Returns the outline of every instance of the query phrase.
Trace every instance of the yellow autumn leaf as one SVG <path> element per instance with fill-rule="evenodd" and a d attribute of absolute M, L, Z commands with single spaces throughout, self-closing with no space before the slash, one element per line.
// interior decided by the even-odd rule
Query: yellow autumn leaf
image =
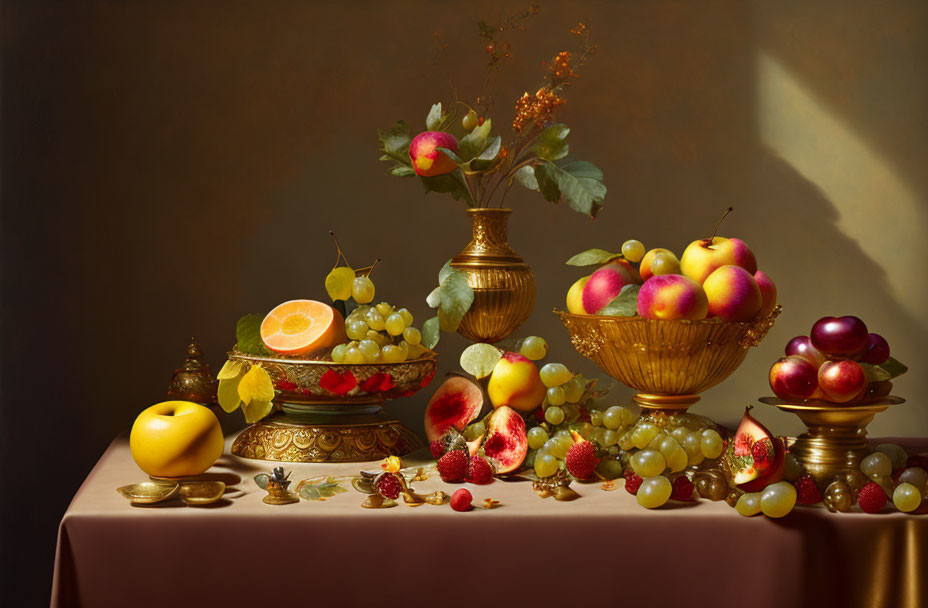
<path fill-rule="evenodd" d="M 333 269 L 325 278 L 325 288 L 329 296 L 333 301 L 338 300 L 347 300 L 351 298 L 352 290 L 352 284 L 356 276 L 355 270 L 347 266 L 341 266 Z"/>
<path fill-rule="evenodd" d="M 248 405 L 243 403 L 242 408 L 247 423 L 253 423 L 265 417 L 271 412 L 273 404 L 271 400 L 264 400 L 252 399 Z"/>
<path fill-rule="evenodd" d="M 241 399 L 238 392 L 239 386 L 242 376 L 238 376 L 233 378 L 219 380 L 217 393 L 218 403 L 226 413 L 230 413 L 238 408 L 241 403 Z"/>
<path fill-rule="evenodd" d="M 221 381 L 240 377 L 244 371 L 243 367 L 243 363 L 239 361 L 227 360 L 217 374 L 217 379 Z"/>
<path fill-rule="evenodd" d="M 392 473 L 396 473 L 402 468 L 402 464 L 400 458 L 396 456 L 388 456 L 381 464 L 381 468 L 386 471 Z"/>
<path fill-rule="evenodd" d="M 274 389 L 269 374 L 259 365 L 252 365 L 250 370 L 244 374 L 239 383 L 238 388 L 238 394 L 245 406 L 250 404 L 252 400 L 263 401 L 271 401 L 274 397 Z"/>

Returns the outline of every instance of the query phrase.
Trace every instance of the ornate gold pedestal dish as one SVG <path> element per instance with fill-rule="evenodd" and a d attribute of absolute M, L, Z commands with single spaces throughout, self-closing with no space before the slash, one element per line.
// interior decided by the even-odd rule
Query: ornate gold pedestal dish
<path fill-rule="evenodd" d="M 507 243 L 507 224 L 511 209 L 474 208 L 468 210 L 473 222 L 473 238 L 466 248 L 451 260 L 451 266 L 464 271 L 468 274 L 468 283 L 474 292 L 474 300 L 458 329 L 458 333 L 471 341 L 492 343 L 503 339 L 528 319 L 534 307 L 536 291 L 533 272 Z"/>
<path fill-rule="evenodd" d="M 314 361 L 250 356 L 231 352 L 228 358 L 261 365 L 269 374 L 275 387 L 275 413 L 245 429 L 233 442 L 232 454 L 248 458 L 292 462 L 359 462 L 377 460 L 390 455 L 404 455 L 424 445 L 414 433 L 382 412 L 381 405 L 385 401 L 413 394 L 430 382 L 436 371 L 436 356 L 431 352 L 417 359 L 393 364 L 339 364 L 329 361 Z"/>
<path fill-rule="evenodd" d="M 866 428 L 877 413 L 884 411 L 891 406 L 904 403 L 904 399 L 892 396 L 886 396 L 849 404 L 839 404 L 816 400 L 807 400 L 799 402 L 789 402 L 776 397 L 764 397 L 758 401 L 797 415 L 807 427 L 808 432 L 799 435 L 789 450 L 823 488 L 836 477 L 859 474 L 859 461 L 869 453 Z"/>
<path fill-rule="evenodd" d="M 744 360 L 750 347 L 758 345 L 773 325 L 782 308 L 778 306 L 768 317 L 747 322 L 725 323 L 712 319 L 694 321 L 678 320 L 671 321 L 629 317 L 581 315 L 555 310 L 570 333 L 573 346 L 579 354 L 594 361 L 603 371 L 624 384 L 639 391 L 633 398 L 642 408 L 666 414 L 684 412 L 700 399 L 699 394 L 728 377 Z"/>

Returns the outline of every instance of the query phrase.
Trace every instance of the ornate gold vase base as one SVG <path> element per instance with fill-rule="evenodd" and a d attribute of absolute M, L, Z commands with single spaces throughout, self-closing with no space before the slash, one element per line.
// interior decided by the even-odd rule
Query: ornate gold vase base
<path fill-rule="evenodd" d="M 699 395 L 668 395 L 645 393 L 639 393 L 633 396 L 633 400 L 645 411 L 652 411 L 656 412 L 661 411 L 669 413 L 682 413 L 687 412 L 688 408 L 700 400 Z"/>
<path fill-rule="evenodd" d="M 312 463 L 359 462 L 379 460 L 391 455 L 404 455 L 422 447 L 422 442 L 410 429 L 382 414 L 330 416 L 330 420 L 308 422 L 300 417 L 279 413 L 249 426 L 233 441 L 232 454 L 247 458 L 274 461 Z"/>
<path fill-rule="evenodd" d="M 811 400 L 800 403 L 784 403 L 782 399 L 770 397 L 760 398 L 761 402 L 797 415 L 807 427 L 808 431 L 798 436 L 789 449 L 806 471 L 812 475 L 821 488 L 826 486 L 837 477 L 858 476 L 860 460 L 869 453 L 866 428 L 877 413 L 884 411 L 892 405 L 904 403 L 904 399 L 890 396 L 855 405 L 843 405 Z"/>

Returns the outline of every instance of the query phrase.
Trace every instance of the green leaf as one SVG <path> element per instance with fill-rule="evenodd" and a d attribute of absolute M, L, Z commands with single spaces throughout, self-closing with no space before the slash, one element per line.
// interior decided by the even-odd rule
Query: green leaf
<path fill-rule="evenodd" d="M 868 383 L 888 381 L 892 378 L 891 373 L 880 366 L 864 362 L 858 362 L 863 369 Z"/>
<path fill-rule="evenodd" d="M 535 172 L 533 166 L 523 166 L 515 174 L 516 180 L 528 189 L 537 191 L 540 189 L 539 184 L 535 176 Z"/>
<path fill-rule="evenodd" d="M 442 147 L 438 147 L 437 149 L 445 154 L 454 162 L 459 165 L 467 165 L 467 162 L 463 161 L 456 153 L 448 148 Z"/>
<path fill-rule="evenodd" d="M 451 259 L 448 259 L 441 269 L 439 273 L 438 278 L 439 285 L 444 282 L 447 277 L 454 271 L 453 267 L 451 265 Z"/>
<path fill-rule="evenodd" d="M 553 172 L 556 166 L 549 163 L 544 163 L 534 166 L 534 174 L 538 188 L 545 200 L 556 203 L 560 202 L 561 198 L 561 192 Z"/>
<path fill-rule="evenodd" d="M 390 170 L 389 173 L 394 176 L 401 177 L 411 177 L 416 175 L 415 171 L 411 167 L 403 165 L 398 165 Z"/>
<path fill-rule="evenodd" d="M 442 331 L 451 332 L 456 331 L 463 317 L 467 312 L 472 304 L 474 297 L 473 289 L 469 286 L 467 273 L 457 269 L 453 269 L 442 282 L 440 294 L 441 299 L 438 311 L 439 326 Z"/>
<path fill-rule="evenodd" d="M 595 314 L 603 316 L 615 316 L 629 317 L 637 315 L 637 304 L 638 294 L 641 286 L 637 284 L 630 284 L 624 286 L 617 297 Z"/>
<path fill-rule="evenodd" d="M 440 287 L 441 286 L 437 287 L 427 296 L 426 301 L 427 305 L 431 308 L 434 309 L 438 307 L 440 303 Z"/>
<path fill-rule="evenodd" d="M 243 353 L 258 356 L 266 356 L 270 354 L 268 350 L 264 345 L 260 335 L 260 327 L 263 320 L 263 316 L 252 314 L 247 314 L 238 320 L 236 327 L 236 348 Z"/>
<path fill-rule="evenodd" d="M 473 201 L 457 170 L 455 173 L 433 176 L 420 176 L 426 192 L 450 193 L 455 200 L 465 199 L 469 204 L 473 205 Z"/>
<path fill-rule="evenodd" d="M 569 147 L 565 140 L 570 130 L 565 124 L 552 124 L 545 128 L 539 136 L 532 148 L 532 152 L 538 157 L 544 160 L 553 161 L 563 158 L 568 154 Z"/>
<path fill-rule="evenodd" d="M 410 164 L 409 153 L 409 148 L 412 138 L 410 134 L 410 126 L 404 121 L 399 121 L 388 131 L 377 130 L 380 143 L 380 149 L 387 156 L 404 164 Z M 385 159 L 382 155 L 381 160 Z"/>
<path fill-rule="evenodd" d="M 336 479 L 330 476 L 320 476 L 322 477 L 301 481 L 298 485 L 298 492 L 301 497 L 308 500 L 319 500 L 331 497 L 338 493 L 348 492 Z"/>
<path fill-rule="evenodd" d="M 496 135 L 490 142 L 484 151 L 476 158 L 470 161 L 470 168 L 475 171 L 485 171 L 496 165 L 499 161 L 498 156 L 501 149 L 501 138 Z"/>
<path fill-rule="evenodd" d="M 442 114 L 442 106 L 440 102 L 433 104 L 426 118 L 426 126 L 427 130 L 432 131 L 436 130 L 440 127 Z"/>
<path fill-rule="evenodd" d="M 879 365 L 880 368 L 889 373 L 891 379 L 899 376 L 907 372 L 909 368 L 894 358 L 890 357 L 887 361 Z"/>
<path fill-rule="evenodd" d="M 491 119 L 486 119 L 483 125 L 478 126 L 459 141 L 458 151 L 457 152 L 458 156 L 466 161 L 468 161 L 480 155 L 488 146 L 487 140 L 489 136 L 491 128 Z"/>
<path fill-rule="evenodd" d="M 548 176 L 556 183 L 562 197 L 569 205 L 574 210 L 594 218 L 602 206 L 602 202 L 606 193 L 606 187 L 602 184 L 603 174 L 597 167 L 585 161 L 576 161 L 560 166 L 547 162 Z"/>
<path fill-rule="evenodd" d="M 269 475 L 266 473 L 261 473 L 254 476 L 254 480 L 257 486 L 262 490 L 266 490 L 269 484 Z"/>
<path fill-rule="evenodd" d="M 613 253 L 601 249 L 593 248 L 574 255 L 566 263 L 567 265 L 580 267 L 598 265 L 606 263 L 623 256 L 619 253 Z"/>
<path fill-rule="evenodd" d="M 423 324 L 421 334 L 421 344 L 430 349 L 432 349 L 438 344 L 440 337 L 440 331 L 439 318 L 436 316 L 426 320 Z"/>

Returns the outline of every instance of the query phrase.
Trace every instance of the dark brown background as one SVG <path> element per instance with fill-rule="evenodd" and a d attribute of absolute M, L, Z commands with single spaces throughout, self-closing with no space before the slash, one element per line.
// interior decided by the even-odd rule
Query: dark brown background
<path fill-rule="evenodd" d="M 327 229 L 338 231 L 354 264 L 383 256 L 377 279 L 380 297 L 408 305 L 421 323 L 439 266 L 466 244 L 469 232 L 460 204 L 387 176 L 377 158 L 375 129 L 406 117 L 418 130 L 432 101 L 449 98 L 449 76 L 464 100 L 478 95 L 484 57 L 474 22 L 499 16 L 498 3 L 471 0 L 465 3 L 225 2 L 5 2 L 3 10 L 2 341 L 2 587 L 16 606 L 43 603 L 48 593 L 57 521 L 81 480 L 114 435 L 128 428 L 137 412 L 161 398 L 190 334 L 198 336 L 215 366 L 232 342 L 234 322 L 243 312 L 262 312 L 286 298 L 322 296 L 322 278 L 334 259 Z M 697 411 L 727 422 L 738 418 L 743 407 L 768 391 L 765 372 L 786 341 L 824 314 L 857 314 L 889 339 L 895 354 L 913 369 L 896 387 L 910 401 L 871 424 L 875 434 L 925 434 L 928 420 L 924 343 L 928 335 L 926 252 L 928 125 L 928 6 L 923 2 L 714 2 L 631 1 L 549 3 L 514 42 L 513 58 L 493 85 L 497 128 L 507 125 L 516 96 L 539 85 L 543 61 L 571 40 L 567 30 L 580 19 L 592 27 L 601 48 L 571 90 L 562 119 L 572 127 L 571 150 L 603 168 L 609 190 L 604 210 L 595 222 L 516 190 L 511 241 L 539 276 L 537 311 L 519 334 L 543 334 L 558 358 L 590 374 L 594 369 L 571 351 L 565 333 L 551 314 L 578 273 L 562 264 L 573 252 L 593 246 L 613 249 L 630 236 L 678 251 L 708 231 L 724 206 L 736 206 L 722 233 L 745 239 L 779 287 L 785 312 L 769 338 L 728 382 L 706 394 Z M 778 433 L 798 432 L 797 421 L 761 405 L 756 414 Z M 426 393 L 390 408 L 418 429 Z M 452 368 L 464 341 L 447 337 L 440 347 L 446 369 Z M 447 46 L 446 59 L 434 67 L 435 31 Z"/>

